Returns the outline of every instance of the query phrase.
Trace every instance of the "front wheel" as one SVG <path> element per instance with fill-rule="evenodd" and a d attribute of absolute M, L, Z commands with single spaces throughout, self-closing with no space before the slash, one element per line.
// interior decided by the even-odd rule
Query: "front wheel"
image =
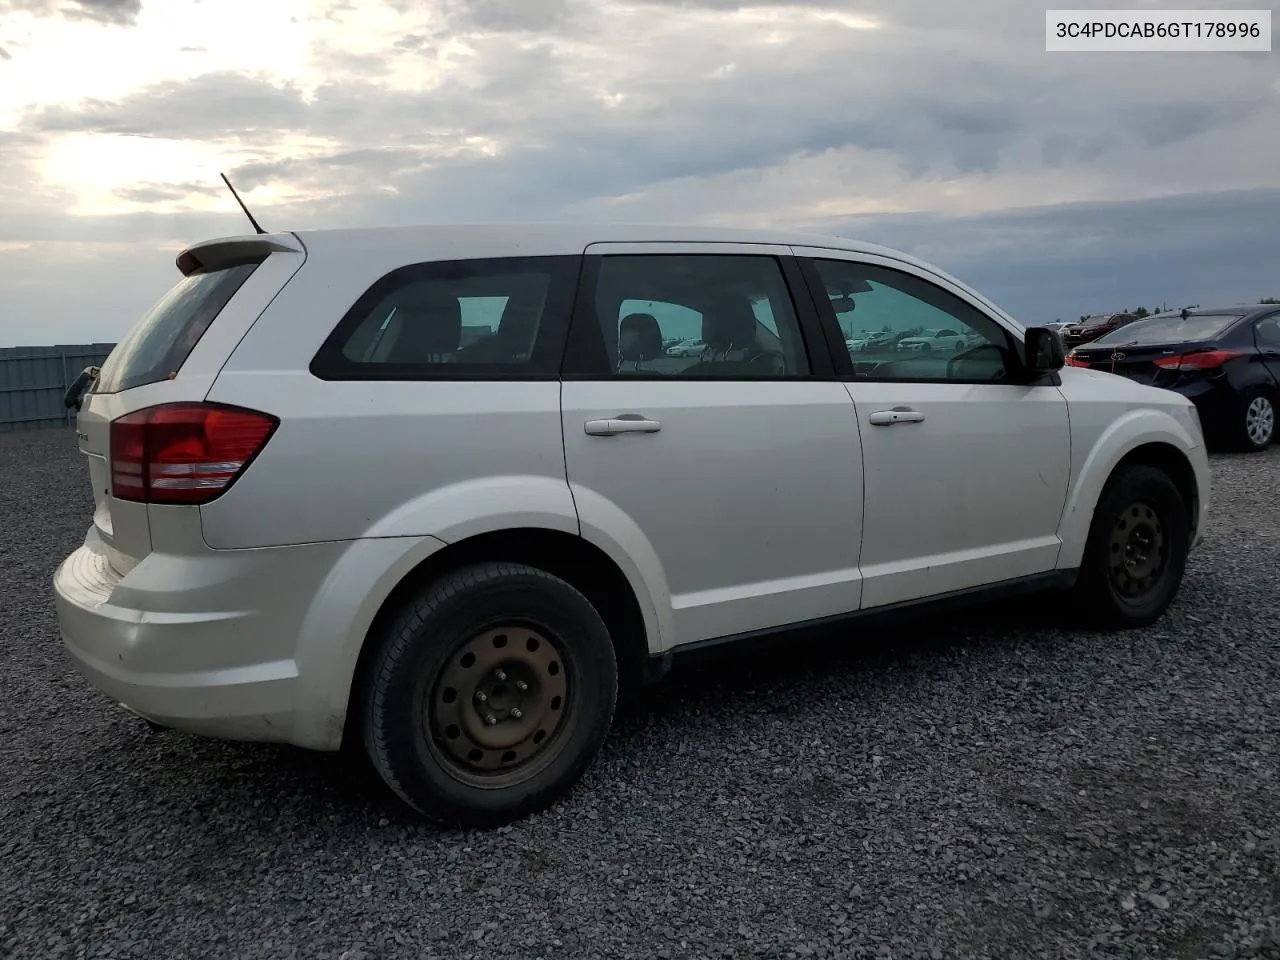
<path fill-rule="evenodd" d="M 1178 489 L 1166 472 L 1143 464 L 1124 468 L 1108 482 L 1095 509 L 1082 564 L 1074 593 L 1074 608 L 1093 625 L 1107 630 L 1145 626 L 1157 620 L 1169 607 L 1181 584 L 1190 547 L 1190 521 L 1188 507 Z"/>
<path fill-rule="evenodd" d="M 408 603 L 380 639 L 367 679 L 363 728 L 366 751 L 384 782 L 409 805 L 431 819 L 462 825 L 493 827 L 548 807 L 570 790 L 593 761 L 607 735 L 617 699 L 617 666 L 608 631 L 593 605 L 570 584 L 545 572 L 519 563 L 486 563 L 458 570 L 433 583 Z"/>

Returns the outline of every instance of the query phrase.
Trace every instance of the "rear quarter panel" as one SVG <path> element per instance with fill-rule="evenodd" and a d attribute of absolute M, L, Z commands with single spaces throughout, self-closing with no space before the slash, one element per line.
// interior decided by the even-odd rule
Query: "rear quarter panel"
<path fill-rule="evenodd" d="M 559 381 L 326 381 L 311 375 L 308 364 L 344 313 L 381 276 L 408 263 L 449 258 L 449 250 L 415 250 L 388 230 L 384 242 L 343 247 L 322 239 L 308 249 L 308 263 L 243 340 L 221 372 L 207 399 L 253 408 L 280 417 L 281 425 L 262 453 L 223 497 L 201 508 L 204 537 L 212 548 L 245 548 L 371 537 L 431 536 L 449 542 L 492 530 L 533 526 L 578 534 L 577 516 L 566 478 L 560 419 Z"/>

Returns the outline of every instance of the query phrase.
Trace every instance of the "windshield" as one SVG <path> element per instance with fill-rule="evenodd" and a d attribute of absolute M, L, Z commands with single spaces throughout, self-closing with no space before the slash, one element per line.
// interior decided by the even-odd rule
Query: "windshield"
<path fill-rule="evenodd" d="M 1212 339 L 1221 335 L 1228 326 L 1240 318 L 1237 314 L 1191 315 L 1184 320 L 1180 315 L 1147 319 L 1125 326 L 1094 341 L 1098 345 L 1138 345 L 1174 343 Z"/>

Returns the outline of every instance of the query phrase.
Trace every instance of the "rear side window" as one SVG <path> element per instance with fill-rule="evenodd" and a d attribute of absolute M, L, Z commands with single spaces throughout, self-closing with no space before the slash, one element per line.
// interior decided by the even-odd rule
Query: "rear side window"
<path fill-rule="evenodd" d="M 184 277 L 167 292 L 116 346 L 103 364 L 94 393 L 113 393 L 164 380 L 177 373 L 205 332 L 229 301 L 263 260 L 257 259 L 219 269 L 197 272 Z"/>
<path fill-rule="evenodd" d="M 323 379 L 557 378 L 581 258 L 572 256 L 447 261 L 417 264 L 396 269 L 373 284 L 341 319 L 312 362 L 311 373 Z"/>

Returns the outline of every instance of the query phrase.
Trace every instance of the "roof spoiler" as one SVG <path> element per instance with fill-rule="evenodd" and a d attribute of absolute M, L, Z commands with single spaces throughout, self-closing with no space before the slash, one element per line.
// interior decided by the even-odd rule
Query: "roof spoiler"
<path fill-rule="evenodd" d="M 184 249 L 176 259 L 176 266 L 185 277 L 200 270 L 213 270 L 262 259 L 275 252 L 305 253 L 305 249 L 296 236 L 290 233 L 257 235 L 223 238 L 200 242 Z"/>

